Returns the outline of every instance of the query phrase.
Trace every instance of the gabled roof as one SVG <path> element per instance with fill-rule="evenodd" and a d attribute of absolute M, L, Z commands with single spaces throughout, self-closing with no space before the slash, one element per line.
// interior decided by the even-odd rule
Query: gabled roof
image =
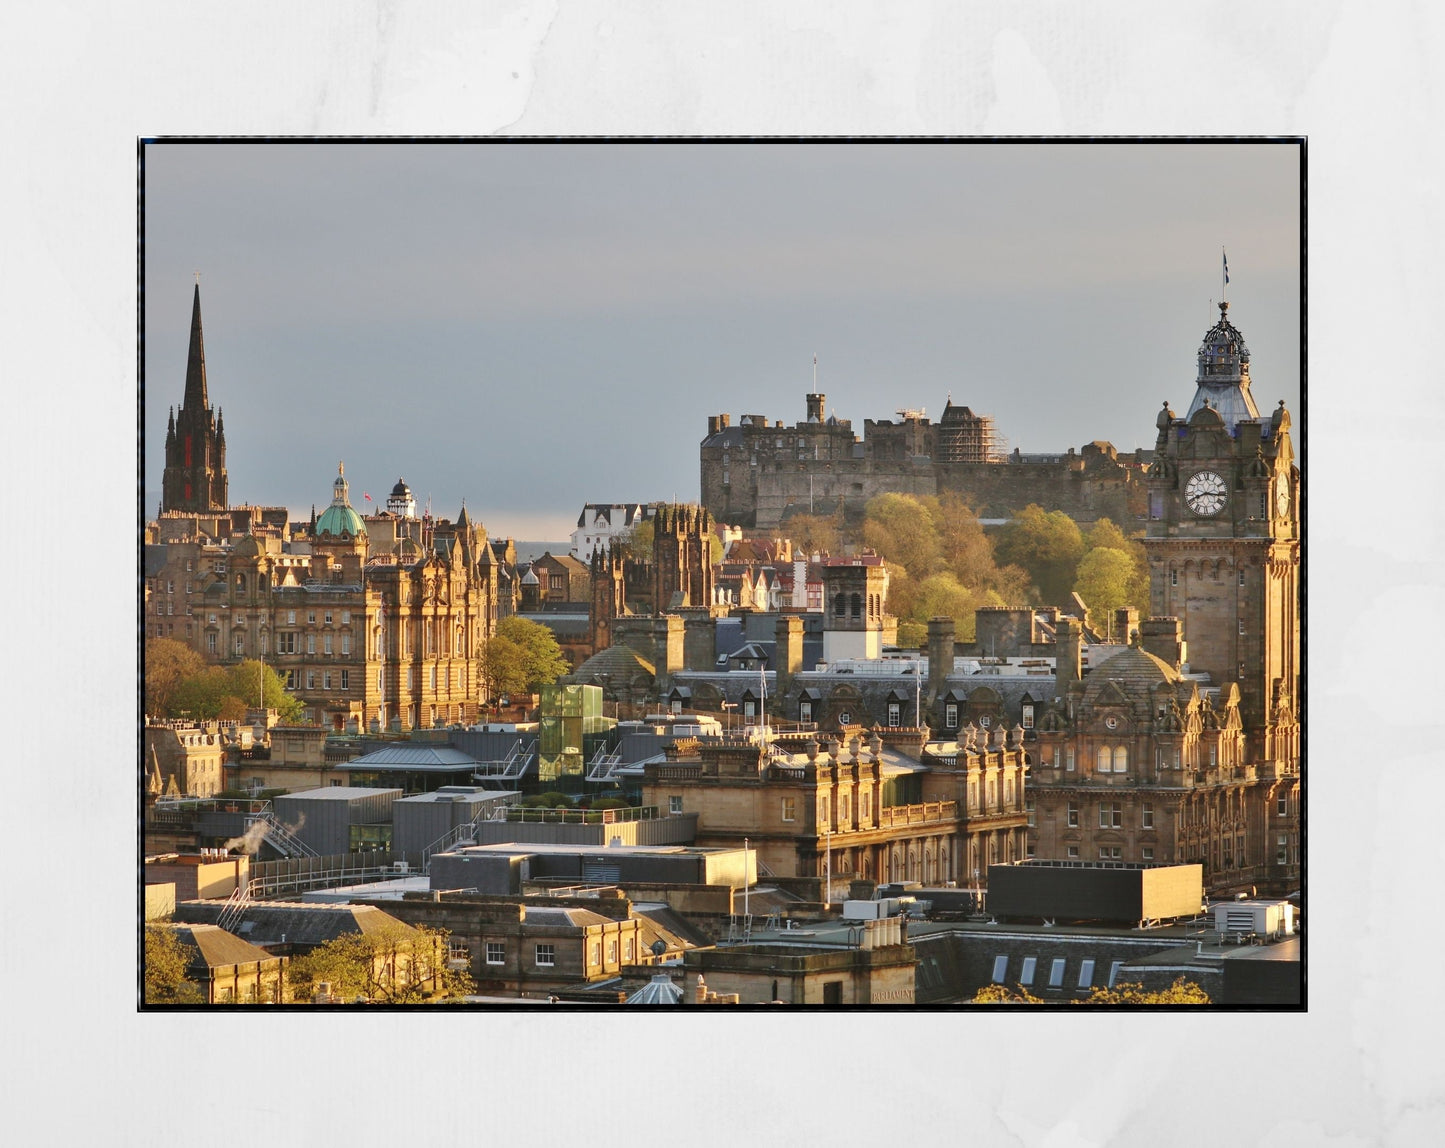
<path fill-rule="evenodd" d="M 265 950 L 215 925 L 195 923 L 172 923 L 166 926 L 175 932 L 183 944 L 192 950 L 193 956 L 189 963 L 192 968 L 202 966 L 209 970 L 276 959 Z"/>

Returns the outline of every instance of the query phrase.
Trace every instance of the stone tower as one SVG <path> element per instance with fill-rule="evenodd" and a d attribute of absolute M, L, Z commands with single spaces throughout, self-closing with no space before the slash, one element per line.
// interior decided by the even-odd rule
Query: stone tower
<path fill-rule="evenodd" d="M 223 422 L 219 412 L 213 415 L 208 399 L 198 282 L 194 292 L 187 370 L 183 402 L 179 412 L 172 411 L 168 422 L 162 495 L 162 511 L 202 512 L 227 509 L 228 499 Z"/>
<path fill-rule="evenodd" d="M 706 607 L 711 606 L 713 594 L 713 569 L 711 559 L 711 539 L 714 523 L 710 511 L 695 505 L 660 506 L 655 516 L 653 545 L 654 613 L 663 614 L 680 607 Z"/>
<path fill-rule="evenodd" d="M 625 562 L 623 552 L 609 543 L 604 547 L 595 548 L 590 558 L 591 592 L 590 620 L 592 650 L 594 654 L 613 646 L 616 621 L 628 614 L 625 590 Z"/>
<path fill-rule="evenodd" d="M 1249 353 L 1240 333 L 1228 319 L 1228 303 L 1220 303 L 1220 320 L 1207 333 L 1199 350 L 1195 397 L 1185 418 L 1177 418 L 1166 402 L 1157 419 L 1158 437 L 1149 479 L 1149 520 L 1145 546 L 1149 556 L 1151 614 L 1181 619 L 1190 669 L 1208 672 L 1215 685 L 1238 683 L 1248 762 L 1298 763 L 1299 749 L 1296 707 L 1300 664 L 1299 578 L 1300 552 L 1299 476 L 1290 439 L 1291 420 L 1282 400 L 1271 416 L 1260 417 L 1250 392 Z"/>

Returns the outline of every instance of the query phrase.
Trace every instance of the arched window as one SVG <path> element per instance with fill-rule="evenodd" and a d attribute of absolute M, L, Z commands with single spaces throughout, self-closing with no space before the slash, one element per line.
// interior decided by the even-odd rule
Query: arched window
<path fill-rule="evenodd" d="M 852 618 L 857 619 L 861 617 L 862 605 L 861 597 L 858 593 L 851 594 L 851 614 Z"/>
<path fill-rule="evenodd" d="M 835 597 L 834 609 L 835 615 L 840 618 L 845 616 L 846 610 L 846 597 L 844 593 L 840 592 Z"/>
<path fill-rule="evenodd" d="M 1097 747 L 1096 756 L 1096 772 L 1103 773 L 1108 773 L 1111 769 L 1111 761 L 1112 755 L 1110 747 L 1101 745 Z"/>
<path fill-rule="evenodd" d="M 1117 773 L 1122 773 L 1127 772 L 1128 766 L 1128 750 L 1126 746 L 1119 745 L 1113 748 L 1113 771 Z"/>

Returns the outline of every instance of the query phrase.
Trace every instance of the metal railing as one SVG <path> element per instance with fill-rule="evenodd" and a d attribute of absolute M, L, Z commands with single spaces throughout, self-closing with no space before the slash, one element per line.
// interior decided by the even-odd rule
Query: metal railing
<path fill-rule="evenodd" d="M 609 753 L 605 745 L 599 746 L 589 766 L 585 781 L 592 782 L 610 782 L 622 760 L 620 749 Z"/>
<path fill-rule="evenodd" d="M 527 771 L 536 758 L 536 742 L 532 743 L 532 747 L 524 751 L 521 739 L 517 739 L 506 758 L 497 761 L 479 762 L 473 773 L 474 780 L 519 780 Z"/>

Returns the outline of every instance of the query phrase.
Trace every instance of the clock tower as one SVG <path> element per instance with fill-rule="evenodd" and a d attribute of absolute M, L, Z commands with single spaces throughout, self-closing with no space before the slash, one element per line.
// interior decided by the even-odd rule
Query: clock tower
<path fill-rule="evenodd" d="M 1300 548 L 1299 479 L 1290 436 L 1291 420 L 1282 400 L 1270 415 L 1260 416 L 1250 391 L 1249 352 L 1239 331 L 1229 321 L 1227 301 L 1199 349 L 1195 396 L 1184 418 L 1178 418 L 1166 402 L 1157 419 L 1158 437 L 1149 477 L 1149 518 L 1145 546 L 1149 560 L 1151 614 L 1181 619 L 1190 670 L 1208 672 L 1212 686 L 1238 685 L 1247 764 L 1274 764 L 1282 773 L 1297 770 L 1299 758 L 1297 707 L 1300 656 L 1299 583 Z"/>

